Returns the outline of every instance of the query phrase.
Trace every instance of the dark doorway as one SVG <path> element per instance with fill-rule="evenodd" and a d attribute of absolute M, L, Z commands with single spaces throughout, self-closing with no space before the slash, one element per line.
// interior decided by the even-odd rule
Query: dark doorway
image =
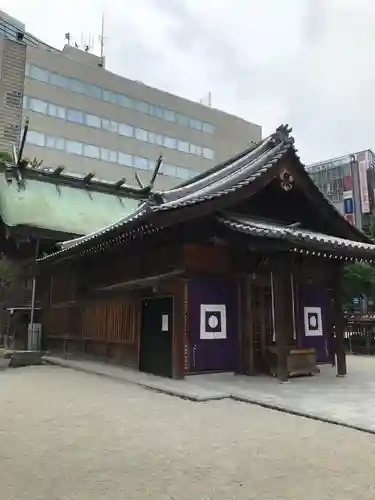
<path fill-rule="evenodd" d="M 252 365 L 251 374 L 270 372 L 267 360 L 267 346 L 273 345 L 273 322 L 272 293 L 271 276 L 254 276 L 249 281 L 248 327 L 252 330 L 252 341 L 245 351 L 245 364 L 248 368 Z M 253 359 L 251 363 L 251 355 Z"/>
<path fill-rule="evenodd" d="M 142 306 L 142 318 L 140 342 L 140 349 L 139 370 L 145 372 L 168 377 L 172 377 L 172 357 L 173 335 L 173 298 L 169 297 L 163 298 L 154 298 L 144 300 Z"/>

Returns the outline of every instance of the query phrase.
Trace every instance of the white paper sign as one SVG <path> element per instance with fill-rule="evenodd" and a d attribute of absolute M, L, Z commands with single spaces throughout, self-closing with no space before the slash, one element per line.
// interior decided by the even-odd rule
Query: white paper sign
<path fill-rule="evenodd" d="M 322 311 L 320 307 L 304 307 L 304 316 L 305 336 L 323 336 L 322 315 Z"/>
<path fill-rule="evenodd" d="M 165 332 L 169 330 L 169 316 L 167 314 L 163 314 L 162 317 L 162 331 Z"/>
<path fill-rule="evenodd" d="M 224 304 L 215 305 L 211 304 L 201 304 L 200 309 L 200 339 L 227 339 L 227 328 L 226 305 Z"/>

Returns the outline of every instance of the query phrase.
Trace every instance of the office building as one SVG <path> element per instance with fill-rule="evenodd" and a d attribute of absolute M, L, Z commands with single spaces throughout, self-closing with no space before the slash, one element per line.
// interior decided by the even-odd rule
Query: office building
<path fill-rule="evenodd" d="M 3 95 L 8 103 L 0 122 L 0 147 L 8 151 L 19 133 L 21 125 L 21 107 L 20 100 L 22 95 L 22 118 L 30 117 L 30 126 L 25 153 L 29 159 L 43 160 L 44 166 L 54 168 L 60 165 L 65 166 L 67 170 L 81 174 L 94 173 L 99 177 L 111 180 L 126 178 L 129 184 L 135 184 L 135 171 L 145 183 L 150 179 L 155 164 L 160 154 L 163 154 L 163 164 L 155 186 L 164 189 L 186 180 L 218 163 L 261 139 L 261 127 L 229 114 L 122 77 L 105 69 L 105 59 L 67 44 L 62 51 L 50 47 L 26 32 L 23 26 L 8 19 L 2 22 L 2 60 L 9 64 L 2 64 L 1 83 Z M 18 61 L 11 68 L 10 61 Z"/>
<path fill-rule="evenodd" d="M 306 166 L 306 170 L 314 181 L 325 195 L 347 219 L 354 225 L 361 229 L 367 231 L 369 226 L 370 216 L 374 208 L 375 172 L 375 155 L 370 149 Z"/>

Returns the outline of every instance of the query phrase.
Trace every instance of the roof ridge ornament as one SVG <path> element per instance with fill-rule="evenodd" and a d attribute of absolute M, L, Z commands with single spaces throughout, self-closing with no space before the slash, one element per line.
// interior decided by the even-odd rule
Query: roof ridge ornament
<path fill-rule="evenodd" d="M 292 175 L 291 175 L 285 168 L 280 175 L 280 183 L 283 190 L 284 188 L 284 191 L 289 191 L 293 188 L 293 184 L 294 180 Z"/>
<path fill-rule="evenodd" d="M 292 128 L 287 124 L 283 125 L 281 125 L 277 128 L 275 133 L 273 135 L 274 139 L 281 142 L 292 144 L 294 143 L 294 137 L 291 136 Z"/>

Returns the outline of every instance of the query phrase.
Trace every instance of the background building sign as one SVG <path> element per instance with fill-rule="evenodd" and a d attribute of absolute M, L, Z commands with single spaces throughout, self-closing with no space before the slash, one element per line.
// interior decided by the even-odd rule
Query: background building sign
<path fill-rule="evenodd" d="M 360 195 L 361 201 L 362 213 L 370 213 L 370 204 L 368 188 L 367 170 L 369 163 L 369 152 L 358 153 L 359 184 L 360 186 Z"/>
<path fill-rule="evenodd" d="M 344 218 L 353 225 L 355 225 L 355 223 L 354 214 L 352 213 L 347 213 L 349 214 L 344 214 Z"/>
<path fill-rule="evenodd" d="M 354 205 L 353 198 L 344 198 L 344 213 L 347 214 L 352 214 L 354 211 Z"/>
<path fill-rule="evenodd" d="M 343 179 L 344 191 L 349 191 L 353 189 L 353 183 L 351 175 L 345 175 Z"/>
<path fill-rule="evenodd" d="M 354 206 L 353 191 L 351 190 L 347 191 L 344 191 L 343 194 L 343 200 L 344 210 L 344 214 L 353 214 L 354 212 Z"/>

